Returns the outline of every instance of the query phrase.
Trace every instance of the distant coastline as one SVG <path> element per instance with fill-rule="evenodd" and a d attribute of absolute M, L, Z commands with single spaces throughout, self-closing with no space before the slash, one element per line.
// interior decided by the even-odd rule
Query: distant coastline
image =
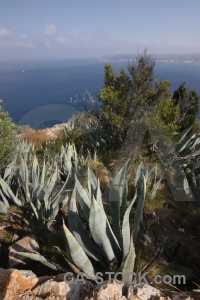
<path fill-rule="evenodd" d="M 155 60 L 158 62 L 174 63 L 185 64 L 200 64 L 200 53 L 192 53 L 190 54 L 162 54 L 152 55 L 153 59 L 155 56 Z M 137 54 L 117 54 L 115 55 L 106 55 L 99 57 L 92 57 L 91 60 L 98 61 L 108 62 L 111 61 L 135 61 L 137 57 Z"/>

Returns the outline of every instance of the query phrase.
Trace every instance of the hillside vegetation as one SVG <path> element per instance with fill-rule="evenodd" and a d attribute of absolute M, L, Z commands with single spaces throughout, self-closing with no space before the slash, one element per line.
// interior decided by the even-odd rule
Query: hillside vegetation
<path fill-rule="evenodd" d="M 115 74 L 111 64 L 105 64 L 105 81 L 96 101 L 91 105 L 90 99 L 83 103 L 85 111 L 61 126 L 43 130 L 34 130 L 30 128 L 17 128 L 1 105 L 0 116 L 0 154 L 1 162 L 0 193 L 0 238 L 1 246 L 0 267 L 8 268 L 8 248 L 16 231 L 23 236 L 32 233 L 38 237 L 41 245 L 41 253 L 32 253 L 24 250 L 19 254 L 29 258 L 29 266 L 37 275 L 57 274 L 69 271 L 76 273 L 81 271 L 94 282 L 96 278 L 96 272 L 102 272 L 104 280 L 108 279 L 106 272 L 140 273 L 148 271 L 149 283 L 157 275 L 185 275 L 187 284 L 163 284 L 158 287 L 164 291 L 178 290 L 190 290 L 200 285 L 200 257 L 199 252 L 200 240 L 200 134 L 197 120 L 199 96 L 195 90 L 186 88 L 185 83 L 181 83 L 177 90 L 170 94 L 170 81 L 155 81 L 154 76 L 155 60 L 144 51 L 135 61 L 127 66 L 127 70 L 122 68 L 119 74 Z M 126 287 L 130 285 L 132 276 L 126 278 Z"/>

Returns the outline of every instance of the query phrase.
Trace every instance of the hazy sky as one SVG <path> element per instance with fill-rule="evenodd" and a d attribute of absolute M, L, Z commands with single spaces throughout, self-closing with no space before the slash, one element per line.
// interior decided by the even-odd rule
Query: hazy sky
<path fill-rule="evenodd" d="M 146 47 L 151 54 L 164 53 L 200 53 L 200 0 L 69 0 L 0 0 L 0 60 L 4 59 L 29 58 L 35 59 L 52 58 L 82 58 L 109 54 L 128 53 L 126 54 L 141 52 Z"/>

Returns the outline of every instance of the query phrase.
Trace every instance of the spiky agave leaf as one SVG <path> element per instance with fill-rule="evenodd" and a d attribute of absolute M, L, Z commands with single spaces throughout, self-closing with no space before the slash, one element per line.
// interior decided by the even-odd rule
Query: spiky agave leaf
<path fill-rule="evenodd" d="M 133 241 L 133 236 L 131 233 L 130 243 L 130 247 L 129 252 L 126 258 L 124 265 L 122 269 L 122 273 L 125 275 L 124 278 L 124 284 L 125 286 L 129 286 L 131 284 L 132 280 L 132 273 L 134 269 L 136 256 L 135 249 Z"/>
<path fill-rule="evenodd" d="M 192 193 L 187 179 L 185 175 L 184 177 L 183 182 L 183 187 L 188 200 L 189 201 L 195 201 L 194 197 Z"/>
<path fill-rule="evenodd" d="M 126 174 L 127 162 L 122 169 L 117 173 L 112 182 L 110 187 L 109 196 L 109 200 L 110 208 L 112 219 L 113 231 L 120 245 L 122 244 L 122 240 L 120 226 L 120 207 L 121 205 L 124 192 L 126 179 Z"/>
<path fill-rule="evenodd" d="M 36 155 L 34 155 L 34 157 L 32 167 L 32 177 L 33 191 L 34 191 L 38 188 L 39 182 L 39 166 L 38 161 Z"/>
<path fill-rule="evenodd" d="M 157 182 L 158 183 L 155 182 L 150 196 L 150 200 L 152 200 L 155 196 L 158 189 L 163 178 L 163 173 L 162 175 Z"/>
<path fill-rule="evenodd" d="M 105 259 L 102 254 L 99 248 L 89 237 L 81 222 L 79 217 L 75 199 L 76 197 L 76 188 L 74 188 L 70 202 L 68 213 L 68 219 L 70 228 L 73 234 L 87 255 L 94 259 L 94 260 L 99 261 L 104 265 Z"/>
<path fill-rule="evenodd" d="M 176 144 L 180 144 L 183 140 L 184 141 L 185 138 L 190 131 L 192 127 L 191 125 L 190 127 L 189 127 L 182 132 L 176 136 L 175 141 Z"/>
<path fill-rule="evenodd" d="M 3 203 L 8 210 L 9 210 L 10 205 L 9 204 L 9 203 L 4 195 L 1 190 L 0 188 L 0 195 L 3 201 Z"/>
<path fill-rule="evenodd" d="M 138 189 L 137 187 L 138 198 L 137 207 L 135 213 L 134 225 L 133 240 L 135 244 L 136 242 L 140 227 L 140 223 L 142 219 L 142 216 L 144 204 L 146 192 L 146 181 L 143 173 L 141 173 L 141 177 L 138 181 Z"/>
<path fill-rule="evenodd" d="M 58 270 L 60 269 L 64 270 L 60 267 L 59 267 L 49 260 L 48 260 L 43 256 L 38 253 L 21 252 L 16 252 L 20 255 L 26 257 L 35 261 L 37 261 L 50 268 L 54 270 Z"/>
<path fill-rule="evenodd" d="M 33 199 L 37 198 L 42 199 L 40 198 L 44 197 L 44 192 L 45 180 L 46 166 L 45 159 L 43 162 L 42 172 L 40 177 L 39 184 L 37 188 L 38 189 L 33 190 L 32 195 Z"/>
<path fill-rule="evenodd" d="M 22 156 L 21 159 L 21 163 L 19 167 L 20 179 L 21 184 L 23 187 L 25 194 L 25 202 L 29 202 L 31 198 L 29 188 L 29 175 L 28 166 L 26 161 Z"/>
<path fill-rule="evenodd" d="M 115 257 L 115 255 L 110 241 L 106 233 L 107 221 L 104 210 L 103 209 L 93 197 L 92 200 L 90 209 L 89 224 L 90 229 L 92 236 L 94 240 L 103 250 L 109 262 L 111 262 Z"/>
<path fill-rule="evenodd" d="M 65 235 L 67 246 L 72 260 L 80 270 L 82 270 L 89 278 L 94 279 L 96 278 L 94 269 L 91 262 L 90 261 L 83 249 L 79 244 L 75 238 L 72 234 L 68 229 L 63 220 L 63 227 Z"/>
<path fill-rule="evenodd" d="M 12 191 L 7 183 L 0 177 L 0 185 L 2 189 L 2 192 L 17 205 L 20 206 L 22 206 L 22 201 L 17 198 Z"/>
<path fill-rule="evenodd" d="M 137 186 L 138 183 L 141 178 L 142 174 L 144 174 L 145 170 L 145 167 L 143 161 L 139 164 L 139 165 L 136 172 L 135 179 L 135 185 Z"/>
<path fill-rule="evenodd" d="M 50 196 L 55 185 L 57 180 L 58 174 L 58 170 L 56 167 L 55 170 L 52 176 L 45 192 L 44 197 L 44 201 L 46 209 L 47 210 L 48 205 Z"/>
<path fill-rule="evenodd" d="M 10 177 L 12 175 L 14 166 L 15 166 L 17 157 L 15 155 L 15 157 L 12 162 L 7 165 L 5 169 L 3 178 L 6 182 L 9 176 Z"/>
<path fill-rule="evenodd" d="M 91 167 L 88 166 L 88 187 L 90 198 L 93 193 L 94 195 L 97 188 L 97 179 L 92 170 Z"/>
<path fill-rule="evenodd" d="M 88 223 L 90 212 L 91 201 L 88 195 L 85 190 L 80 183 L 77 177 L 75 175 L 76 185 L 76 190 L 77 196 L 83 212 L 85 218 Z"/>
<path fill-rule="evenodd" d="M 129 218 L 131 209 L 133 205 L 134 204 L 137 197 L 137 193 L 135 193 L 134 197 L 129 205 L 129 206 L 126 211 L 124 217 L 122 226 L 122 230 L 123 246 L 123 261 L 126 258 L 129 252 L 130 246 L 130 225 Z"/>

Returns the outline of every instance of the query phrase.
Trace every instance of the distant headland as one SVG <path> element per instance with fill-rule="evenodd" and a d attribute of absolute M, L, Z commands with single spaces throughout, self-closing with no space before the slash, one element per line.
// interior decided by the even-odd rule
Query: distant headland
<path fill-rule="evenodd" d="M 164 62 L 177 63 L 196 64 L 200 64 L 200 53 L 193 53 L 189 54 L 158 54 L 154 55 L 155 58 L 157 62 Z M 92 57 L 91 60 L 98 61 L 135 61 L 138 55 L 136 54 L 116 54 L 114 55 L 107 55 L 96 57 Z"/>

